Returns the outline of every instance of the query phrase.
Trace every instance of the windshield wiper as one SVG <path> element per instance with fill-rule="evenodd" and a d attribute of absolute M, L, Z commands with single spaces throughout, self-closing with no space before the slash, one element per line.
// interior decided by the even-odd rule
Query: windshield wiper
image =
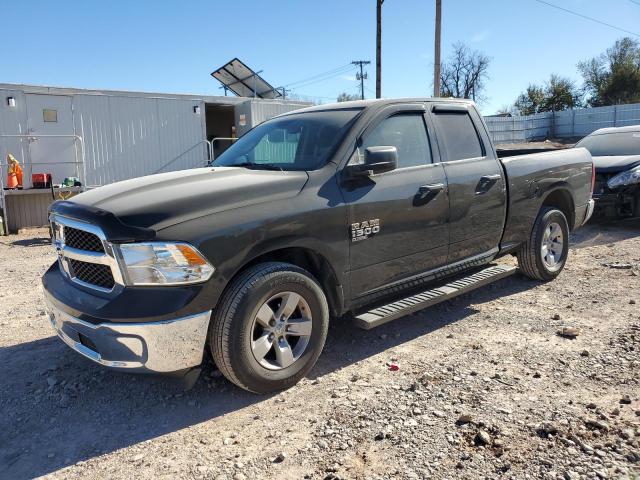
<path fill-rule="evenodd" d="M 264 163 L 244 162 L 240 163 L 236 163 L 228 166 L 237 167 L 243 167 L 251 169 L 273 170 L 276 171 L 284 171 L 283 168 L 274 164 Z"/>

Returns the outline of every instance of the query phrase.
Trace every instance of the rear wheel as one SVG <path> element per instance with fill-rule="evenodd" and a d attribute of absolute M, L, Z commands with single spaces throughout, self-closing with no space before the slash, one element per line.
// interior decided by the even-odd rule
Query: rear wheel
<path fill-rule="evenodd" d="M 291 264 L 271 262 L 253 266 L 233 281 L 221 300 L 214 316 L 209 341 L 214 360 L 221 372 L 231 381 L 242 388 L 257 393 L 265 393 L 286 389 L 298 382 L 314 365 L 323 348 L 327 333 L 329 317 L 327 301 L 323 291 L 311 274 Z"/>
<path fill-rule="evenodd" d="M 523 246 L 517 255 L 520 271 L 532 279 L 546 281 L 551 280 L 558 276 L 564 267 L 568 256 L 569 246 L 569 232 L 568 223 L 565 216 L 560 210 L 550 207 L 543 207 L 536 220 L 529 239 Z"/>

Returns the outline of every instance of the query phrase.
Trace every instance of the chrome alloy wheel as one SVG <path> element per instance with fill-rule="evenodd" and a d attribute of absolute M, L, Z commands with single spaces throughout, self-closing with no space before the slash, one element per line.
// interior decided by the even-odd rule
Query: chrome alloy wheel
<path fill-rule="evenodd" d="M 280 370 L 288 367 L 301 357 L 308 346 L 312 330 L 312 314 L 307 301 L 299 294 L 292 292 L 281 292 L 268 299 L 258 310 L 251 327 L 251 350 L 256 361 L 265 368 L 272 370 Z"/>
<path fill-rule="evenodd" d="M 552 271 L 560 267 L 562 259 L 564 240 L 562 229 L 558 223 L 552 222 L 545 228 L 542 240 L 541 247 L 541 255 L 546 267 Z"/>

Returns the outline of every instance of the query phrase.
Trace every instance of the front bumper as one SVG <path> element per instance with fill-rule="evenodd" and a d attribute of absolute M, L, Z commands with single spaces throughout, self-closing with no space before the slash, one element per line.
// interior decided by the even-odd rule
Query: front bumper
<path fill-rule="evenodd" d="M 589 221 L 593 214 L 595 207 L 595 201 L 592 197 L 592 199 L 590 199 L 587 205 L 587 209 L 585 215 L 582 225 L 584 225 Z"/>
<path fill-rule="evenodd" d="M 640 186 L 634 186 L 621 189 L 617 189 L 620 191 L 611 191 L 607 193 L 595 194 L 593 196 L 596 203 L 595 214 L 601 217 L 617 218 L 630 217 L 634 217 L 640 215 Z"/>
<path fill-rule="evenodd" d="M 46 302 L 52 325 L 59 337 L 71 348 L 92 361 L 113 369 L 141 373 L 170 373 L 200 365 L 203 357 L 211 310 L 199 314 L 162 321 L 142 323 L 114 323 L 106 322 L 94 324 L 73 316 L 56 307 L 48 298 Z"/>

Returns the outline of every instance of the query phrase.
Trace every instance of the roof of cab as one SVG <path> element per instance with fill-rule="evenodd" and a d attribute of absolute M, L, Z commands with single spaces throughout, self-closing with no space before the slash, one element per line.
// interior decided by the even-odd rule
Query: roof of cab
<path fill-rule="evenodd" d="M 389 105 L 407 103 L 448 103 L 474 105 L 473 100 L 453 98 L 435 98 L 420 97 L 416 98 L 381 99 L 359 100 L 318 105 L 288 112 L 280 116 L 307 112 L 320 111 L 337 110 L 359 108 L 367 108 L 377 106 Z"/>

